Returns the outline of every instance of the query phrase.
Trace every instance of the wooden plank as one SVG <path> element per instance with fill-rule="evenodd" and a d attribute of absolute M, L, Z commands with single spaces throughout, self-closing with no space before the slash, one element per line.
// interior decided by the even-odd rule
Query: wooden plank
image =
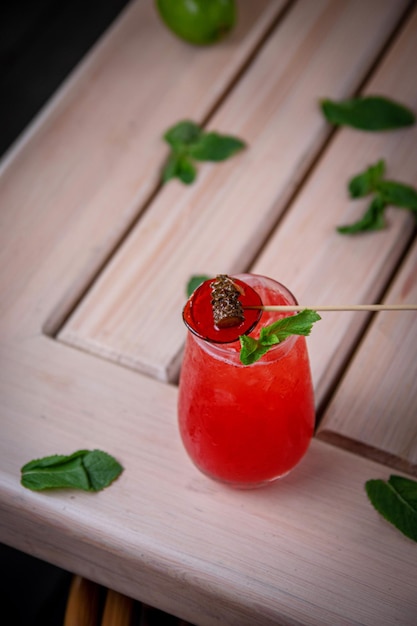
<path fill-rule="evenodd" d="M 19 311 L 13 308 L 13 300 L 24 292 L 38 298 L 38 307 L 30 314 L 33 329 L 43 326 L 46 333 L 54 332 L 158 186 L 159 170 L 167 154 L 167 148 L 161 137 L 169 126 L 186 116 L 202 122 L 222 96 L 286 4 L 285 0 L 241 3 L 239 25 L 224 43 L 208 48 L 196 48 L 176 39 L 160 22 L 153 2 L 132 2 L 111 29 L 100 41 L 2 163 L 0 175 L 1 226 L 0 230 L 2 259 L 14 259 L 0 287 L 3 294 L 12 280 L 14 287 L 2 301 L 12 323 Z M 69 249 L 72 259 L 69 264 L 65 255 Z M 37 280 L 40 271 L 43 279 Z"/>
<path fill-rule="evenodd" d="M 44 337 L 35 337 L 18 347 L 1 345 L 3 362 L 8 363 L 0 378 L 0 395 L 2 399 L 2 436 L 0 440 L 0 540 L 101 584 L 201 626 L 224 624 L 239 626 L 288 624 L 310 626 L 361 624 L 367 626 L 413 625 L 417 607 L 416 583 L 417 573 L 414 544 L 381 518 L 367 501 L 363 483 L 370 478 L 388 478 L 388 469 L 315 439 L 303 462 L 285 478 L 268 488 L 248 491 L 234 490 L 206 478 L 193 467 L 182 447 L 175 422 L 177 389 Z M 33 493 L 19 485 L 20 467 L 30 459 L 54 452 L 68 453 L 82 447 L 106 449 L 122 462 L 125 471 L 111 487 L 97 494 L 72 492 Z"/>
<path fill-rule="evenodd" d="M 411 626 L 415 623 L 417 565 L 412 543 L 380 518 L 367 502 L 362 484 L 370 477 L 387 478 L 388 469 L 317 440 L 295 472 L 269 489 L 250 492 L 233 491 L 206 479 L 195 470 L 183 451 L 176 428 L 176 388 L 65 345 L 42 334 L 42 325 L 57 301 L 67 300 L 77 277 L 85 281 L 86 270 L 106 247 L 109 223 L 99 211 L 98 168 L 119 180 L 120 172 L 105 168 L 106 158 L 100 162 L 101 133 L 91 146 L 93 182 L 76 147 L 83 143 L 73 130 L 87 118 L 94 121 L 94 101 L 90 102 L 91 117 L 81 115 L 85 101 L 79 92 L 69 118 L 63 114 L 53 133 L 42 130 L 50 125 L 48 114 L 10 159 L 3 173 L 1 192 L 1 252 L 0 395 L 1 400 L 0 475 L 0 540 L 11 545 L 202 626 L 223 623 L 240 626 L 288 624 L 295 626 L 362 623 L 366 626 L 399 624 Z M 55 452 L 69 452 L 82 447 L 97 447 L 113 453 L 126 468 L 117 483 L 100 493 L 33 493 L 19 485 L 20 468 L 27 460 Z M 68 99 L 79 84 L 77 79 L 68 90 Z M 49 112 L 53 121 L 55 114 L 54 105 Z M 89 96 L 87 80 L 83 96 Z"/>
<path fill-rule="evenodd" d="M 416 419 L 417 399 L 417 316 L 415 312 L 384 312 L 377 315 L 327 410 L 318 432 L 319 437 L 383 462 L 398 469 L 417 475 L 417 424 Z M 415 244 L 386 298 L 387 303 L 417 301 L 417 244 Z"/>
<path fill-rule="evenodd" d="M 417 162 L 413 157 L 417 143 L 417 126 L 398 131 L 372 134 L 346 129 L 339 132 L 295 200 L 289 213 L 281 223 L 252 269 L 256 273 L 270 275 L 289 286 L 301 304 L 355 304 L 377 302 L 414 232 L 415 221 L 408 212 L 392 208 L 387 210 L 388 228 L 382 231 L 351 237 L 339 235 L 335 229 L 337 225 L 351 223 L 360 217 L 368 206 L 369 199 L 350 201 L 347 196 L 347 181 L 354 175 L 382 158 L 386 160 L 388 178 L 411 184 L 417 179 Z M 308 341 L 317 402 L 320 407 L 340 374 L 351 351 L 370 316 L 365 313 L 322 313 L 322 321 L 316 325 Z M 412 18 L 368 84 L 364 92 L 383 94 L 408 104 L 413 110 L 417 110 L 417 86 L 412 60 L 417 57 L 417 12 Z"/>
<path fill-rule="evenodd" d="M 346 96 L 356 89 L 383 47 L 406 3 L 320 0 L 316 2 L 303 1 L 296 4 L 267 42 L 255 61 L 210 123 L 210 128 L 240 136 L 251 146 L 245 153 L 222 165 L 206 165 L 200 168 L 199 180 L 189 190 L 174 181 L 164 188 L 93 286 L 91 290 L 59 335 L 60 340 L 112 359 L 163 380 L 175 380 L 185 333 L 179 314 L 184 303 L 185 284 L 191 274 L 242 271 L 248 266 L 329 133 L 329 129 L 318 110 L 318 99 L 324 95 Z"/>

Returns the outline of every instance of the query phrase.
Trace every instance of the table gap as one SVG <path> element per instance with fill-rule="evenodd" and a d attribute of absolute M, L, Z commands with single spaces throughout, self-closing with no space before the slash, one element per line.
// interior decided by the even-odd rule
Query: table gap
<path fill-rule="evenodd" d="M 47 336 L 56 339 L 61 330 L 82 301 L 88 294 L 112 258 L 123 245 L 139 222 L 150 208 L 164 185 L 162 182 L 158 182 L 141 205 L 137 209 L 134 216 L 121 235 L 107 251 L 101 261 L 78 289 L 76 294 L 58 308 L 54 309 L 45 321 L 42 327 L 42 333 Z M 215 101 L 201 121 L 201 126 L 206 127 L 238 83 L 248 71 L 273 33 L 284 19 L 296 0 L 289 0 L 270 24 L 240 67 L 237 68 L 229 83 Z"/>
<path fill-rule="evenodd" d="M 335 137 L 340 130 L 337 126 L 331 127 L 329 126 L 330 130 L 328 135 L 323 141 L 314 158 L 285 204 L 283 210 L 278 217 L 262 244 L 243 270 L 249 272 L 252 266 L 255 265 L 264 248 L 268 245 L 279 225 L 285 218 L 292 205 L 305 185 L 312 176 L 316 168 L 331 145 Z M 351 97 L 358 97 L 372 78 L 378 67 L 382 63 L 397 40 L 401 35 L 402 31 L 415 9 L 415 3 L 413 0 L 405 10 L 399 21 L 382 47 L 379 55 L 372 64 L 355 91 Z M 404 254 L 408 252 L 408 247 Z"/>
<path fill-rule="evenodd" d="M 61 317 L 60 324 L 55 326 L 51 329 L 46 326 L 44 330 L 45 334 L 55 339 L 73 311 L 88 293 L 113 256 L 123 245 L 140 220 L 150 208 L 153 202 L 161 190 L 163 185 L 159 182 L 152 191 L 115 245 L 111 248 L 91 279 L 86 281 L 84 288 L 80 290 L 77 300 L 72 302 L 66 313 L 65 317 Z M 206 126 L 250 67 L 271 35 L 292 7 L 295 2 L 289 2 L 280 13 L 260 39 L 243 64 L 238 68 L 230 82 L 214 103 L 202 120 L 201 125 Z M 306 183 L 311 177 L 335 138 L 338 128 L 329 126 L 329 132 L 302 178 L 286 203 L 284 209 L 251 260 L 247 262 L 246 272 L 254 265 L 260 253 L 290 209 L 293 203 Z M 331 400 L 337 391 L 343 379 L 343 372 L 348 369 L 353 358 L 375 318 L 375 314 L 368 314 L 364 320 L 362 328 L 355 344 L 347 354 L 342 366 L 333 383 L 317 408 L 316 427 L 317 429 Z M 395 43 L 414 7 L 412 2 L 404 12 L 398 23 L 381 49 L 380 53 L 371 66 L 360 84 L 355 91 L 355 95 L 359 95 L 371 79 L 376 70 Z M 415 233 L 414 230 L 398 262 L 378 296 L 380 301 L 389 289 L 410 249 Z M 345 447 L 344 438 L 336 436 L 320 437 L 336 447 Z M 358 442 L 358 454 L 368 457 L 367 446 Z M 138 371 L 127 364 L 116 361 L 118 365 L 133 371 Z M 78 349 L 91 355 L 90 351 L 81 347 L 67 344 Z M 179 372 L 177 378 L 167 384 L 178 385 Z M 108 357 L 95 354 L 99 358 L 106 360 L 115 361 Z M 378 460 L 378 450 L 372 457 Z"/>

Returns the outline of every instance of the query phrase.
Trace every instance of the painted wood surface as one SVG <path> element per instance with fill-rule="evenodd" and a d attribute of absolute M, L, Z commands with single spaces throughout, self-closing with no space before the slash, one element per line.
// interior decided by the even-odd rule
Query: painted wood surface
<path fill-rule="evenodd" d="M 368 503 L 363 486 L 368 478 L 387 478 L 388 467 L 315 439 L 304 461 L 286 478 L 267 489 L 237 492 L 204 478 L 191 464 L 180 443 L 176 421 L 177 387 L 48 337 L 56 328 L 140 210 L 153 185 L 144 189 L 134 181 L 140 149 L 135 133 L 129 134 L 129 96 L 134 97 L 131 79 L 138 66 L 136 28 L 155 25 L 146 3 L 134 3 L 2 165 L 0 184 L 1 223 L 0 424 L 0 541 L 198 625 L 351 625 L 414 626 L 417 609 L 415 545 L 384 521 Z M 299 170 L 290 175 L 290 169 L 306 162 L 293 152 L 288 128 L 285 152 L 290 164 L 276 159 L 268 124 L 286 126 L 272 115 L 269 107 L 283 105 L 290 118 L 308 81 L 321 76 L 320 72 L 304 73 L 309 64 L 326 67 L 325 76 L 338 74 L 348 26 L 354 23 L 355 40 L 365 37 L 367 49 L 354 58 L 350 76 L 334 97 L 356 88 L 358 70 L 375 58 L 406 3 L 295 3 L 209 122 L 231 131 L 233 118 L 244 102 L 248 78 L 265 57 L 276 59 L 277 32 L 291 62 L 281 76 L 281 88 L 269 93 L 268 76 L 258 75 L 257 91 L 263 92 L 265 117 L 262 123 L 250 109 L 247 128 L 260 138 L 261 151 L 239 157 L 244 176 L 238 181 L 233 178 L 237 161 L 202 169 L 198 187 L 181 202 L 184 190 L 174 184 L 157 195 L 140 221 L 173 199 L 173 221 L 148 223 L 161 232 L 161 244 L 175 223 L 186 233 L 195 192 L 201 208 L 212 196 L 211 185 L 218 185 L 218 203 L 234 197 L 242 214 L 260 197 L 268 199 L 271 214 L 278 215 L 299 180 Z M 124 472 L 114 485 L 98 494 L 71 492 L 33 493 L 19 485 L 20 467 L 29 460 L 54 453 L 69 453 L 80 448 L 97 448 L 109 451 L 124 465 Z M 312 102 L 303 122 L 318 120 L 307 161 L 328 133 Z M 255 253 L 254 241 L 264 239 L 250 229 L 235 231 L 236 205 L 230 217 L 230 232 L 247 239 L 247 260 Z M 268 185 L 280 162 L 291 191 L 275 183 L 275 192 Z M 212 251 L 213 266 L 197 268 L 190 257 L 188 270 L 217 271 L 215 256 L 224 249 L 222 239 Z M 298 39 L 299 54 L 293 38 L 314 12 L 309 37 Z M 265 29 L 283 5 L 269 4 L 261 21 Z M 199 114 L 205 116 L 215 102 L 206 108 L 207 82 L 201 94 Z M 240 269 L 238 247 L 229 258 L 226 269 Z M 325 57 L 321 41 L 329 37 L 335 54 Z M 254 42 L 261 42 L 259 21 L 253 20 Z M 185 65 L 195 53 L 180 44 Z M 180 45 L 164 34 L 165 50 Z M 201 230 L 212 221 L 208 214 L 197 221 Z M 204 78 L 197 69 L 192 78 L 199 86 Z M 392 229 L 409 229 L 393 217 Z M 157 307 L 152 314 L 164 322 L 164 312 Z M 248 179 L 249 170 L 259 177 L 257 186 Z M 143 293 L 157 293 L 160 285 L 156 283 Z M 194 237 L 195 250 L 200 251 L 200 238 Z M 170 267 L 175 266 L 176 257 L 168 254 Z M 234 71 L 222 80 L 229 86 Z M 119 71 L 125 64 L 129 79 Z M 366 7 L 373 6 L 372 20 Z"/>
<path fill-rule="evenodd" d="M 252 271 L 271 276 L 290 286 L 300 303 L 333 304 L 349 303 L 354 304 L 379 302 L 394 271 L 415 232 L 415 219 L 409 212 L 392 208 L 387 209 L 387 228 L 381 231 L 354 236 L 343 236 L 336 232 L 336 226 L 356 221 L 368 207 L 371 198 L 352 200 L 348 199 L 347 183 L 351 177 L 383 158 L 386 162 L 386 177 L 414 186 L 417 179 L 416 147 L 417 143 L 417 126 L 388 133 L 366 133 L 346 128 L 339 131 L 322 156 L 312 174 L 306 181 L 288 212 L 253 266 Z M 322 313 L 322 321 L 316 325 L 308 341 L 311 364 L 318 407 L 322 405 L 343 370 L 357 340 L 369 319 L 369 314 L 361 312 Z M 413 109 L 417 110 L 417 83 L 414 78 L 413 59 L 417 57 L 417 16 L 415 12 L 407 26 L 398 37 L 364 88 L 363 94 L 395 94 L 396 98 Z M 405 323 L 406 314 L 398 313 L 399 324 Z M 412 351 L 415 346 L 407 345 L 404 349 Z"/>
<path fill-rule="evenodd" d="M 334 397 L 320 426 L 319 437 L 359 452 L 417 476 L 417 314 L 413 312 L 397 314 L 393 312 L 378 313 L 372 324 L 361 347 L 342 380 L 341 385 Z M 391 302 L 417 301 L 417 246 L 415 243 L 385 300 Z"/>
<path fill-rule="evenodd" d="M 239 27 L 226 42 L 212 48 L 197 49 L 178 40 L 160 23 L 153 2 L 139 1 L 130 4 L 110 31 L 96 46 L 2 163 L 0 168 L 1 228 L 0 258 L 11 265 L 0 285 L 2 301 L 12 325 L 21 310 L 13 304 L 17 297 L 28 300 L 22 310 L 27 311 L 32 332 L 38 332 L 41 326 L 48 335 L 55 332 L 158 187 L 160 167 L 169 153 L 161 135 L 170 126 L 186 116 L 202 123 L 223 96 L 286 3 L 280 0 L 241 3 Z M 7 289 L 11 280 L 14 289 Z"/>
<path fill-rule="evenodd" d="M 10 419 L 2 430 L 1 457 L 0 540 L 195 624 L 205 626 L 223 623 L 240 626 L 288 624 L 309 625 L 360 624 L 389 626 L 396 622 L 412 626 L 417 608 L 415 545 L 383 520 L 368 503 L 363 485 L 368 478 L 388 478 L 389 469 L 315 439 L 305 459 L 287 478 L 263 490 L 237 491 L 208 480 L 192 466 L 180 443 L 176 423 L 176 388 L 46 338 L 30 341 L 17 360 L 3 349 L 3 357 L 8 357 L 8 372 L 2 375 L 1 397 Z M 19 468 L 29 459 L 53 452 L 70 452 L 81 447 L 106 449 L 123 463 L 124 472 L 113 486 L 97 494 L 72 492 L 36 493 L 24 489 L 18 484 Z"/>
<path fill-rule="evenodd" d="M 226 163 L 201 166 L 198 180 L 189 190 L 174 181 L 160 192 L 121 248 L 116 253 L 59 335 L 64 342 L 109 358 L 162 380 L 174 380 L 177 374 L 185 333 L 180 313 L 185 301 L 185 287 L 190 275 L 196 273 L 212 274 L 245 270 L 249 267 L 307 170 L 322 147 L 330 131 L 318 108 L 319 98 L 330 95 L 336 99 L 353 93 L 364 79 L 387 40 L 404 5 L 400 3 L 319 1 L 296 3 L 271 35 L 253 63 L 210 121 L 209 128 L 243 137 L 251 147 Z M 292 255 L 285 262 L 292 263 Z"/>

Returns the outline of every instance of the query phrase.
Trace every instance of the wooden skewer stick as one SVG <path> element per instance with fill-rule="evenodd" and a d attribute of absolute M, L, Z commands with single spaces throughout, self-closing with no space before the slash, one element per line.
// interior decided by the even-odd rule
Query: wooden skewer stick
<path fill-rule="evenodd" d="M 244 309 L 259 309 L 265 311 L 275 311 L 279 312 L 298 311 L 309 309 L 316 311 L 398 311 L 417 310 L 417 304 L 364 304 L 362 305 L 321 305 L 317 306 L 295 305 L 273 305 L 245 306 Z"/>

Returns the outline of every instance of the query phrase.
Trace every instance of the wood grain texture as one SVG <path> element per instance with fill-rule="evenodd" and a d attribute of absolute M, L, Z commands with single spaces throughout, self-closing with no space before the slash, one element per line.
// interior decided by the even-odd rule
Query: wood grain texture
<path fill-rule="evenodd" d="M 319 429 L 319 437 L 379 460 L 398 469 L 417 475 L 417 313 L 405 313 L 383 312 L 376 316 L 359 350 L 344 376 L 342 382 L 327 411 Z M 388 294 L 385 302 L 402 302 L 409 298 L 417 298 L 417 244 L 413 248 Z"/>
<path fill-rule="evenodd" d="M 366 133 L 348 129 L 340 130 L 318 163 L 312 175 L 306 182 L 283 220 L 252 268 L 254 272 L 271 276 L 289 286 L 301 304 L 315 303 L 353 304 L 379 302 L 389 280 L 415 231 L 415 220 L 409 212 L 392 208 L 387 209 L 387 230 L 354 236 L 343 236 L 336 232 L 336 226 L 353 222 L 361 216 L 371 200 L 348 200 L 347 183 L 350 178 L 382 158 L 386 160 L 386 177 L 413 185 L 417 179 L 417 161 L 415 157 L 417 141 L 417 125 L 403 130 L 387 133 Z M 308 341 L 309 350 L 317 402 L 320 406 L 345 366 L 346 360 L 369 318 L 366 312 L 322 313 L 322 321 L 316 325 Z M 417 84 L 414 76 L 413 59 L 417 57 L 417 15 L 415 12 L 407 26 L 395 42 L 366 86 L 363 93 L 375 93 L 392 96 L 417 111 Z M 398 313 L 401 321 L 406 313 Z"/>
<path fill-rule="evenodd" d="M 296 3 L 265 44 L 254 62 L 210 122 L 210 128 L 243 137 L 250 146 L 246 152 L 220 165 L 201 166 L 198 182 L 188 189 L 173 181 L 160 192 L 119 251 L 115 255 L 59 335 L 61 341 L 109 358 L 162 380 L 173 380 L 177 374 L 185 332 L 180 314 L 185 298 L 185 286 L 192 273 L 212 274 L 244 270 L 248 267 L 331 130 L 318 111 L 318 98 L 330 94 L 336 98 L 349 95 L 358 87 L 385 43 L 404 7 L 405 3 L 319 0 Z"/>
<path fill-rule="evenodd" d="M 208 480 L 193 467 L 180 444 L 175 418 L 177 389 L 45 338 L 31 341 L 17 361 L 9 354 L 7 372 L 2 375 L 0 392 L 9 420 L 3 422 L 0 461 L 0 540 L 200 626 L 222 623 L 241 626 L 288 624 L 309 625 L 360 624 L 389 626 L 396 622 L 412 626 L 417 606 L 415 545 L 380 518 L 367 501 L 363 486 L 368 478 L 388 476 L 388 468 L 315 440 L 303 462 L 286 478 L 263 490 L 237 491 Z M 82 446 L 107 450 L 122 462 L 125 471 L 111 487 L 96 494 L 76 492 L 34 493 L 19 486 L 19 469 L 28 459 L 54 452 L 68 453 Z"/>
<path fill-rule="evenodd" d="M 131 3 L 111 30 L 96 46 L 2 163 L 0 170 L 0 195 L 2 210 L 0 216 L 0 259 L 10 267 L 0 286 L 2 293 L 2 309 L 11 321 L 10 333 L 19 309 L 14 307 L 15 298 L 27 298 L 26 310 L 31 309 L 27 322 L 35 333 L 42 326 L 48 335 L 54 332 L 157 188 L 160 168 L 169 151 L 161 135 L 169 126 L 185 117 L 201 122 L 225 92 L 269 27 L 285 6 L 285 0 L 241 3 L 238 27 L 225 42 L 210 48 L 196 48 L 178 40 L 164 27 L 157 15 L 154 2 L 136 1 Z M 28 303 L 38 299 L 35 309 Z M 13 282 L 13 290 L 7 289 L 9 281 Z"/>
<path fill-rule="evenodd" d="M 176 423 L 177 388 L 45 336 L 42 327 L 52 328 L 59 318 L 55 306 L 76 299 L 80 288 L 103 260 L 139 205 L 140 192 L 135 182 L 130 188 L 124 177 L 136 176 L 134 163 L 142 150 L 122 142 L 115 151 L 102 141 L 108 131 L 125 130 L 129 116 L 116 117 L 117 103 L 134 96 L 118 72 L 125 63 L 134 75 L 137 61 L 136 26 L 148 3 L 134 3 L 2 167 L 0 186 L 1 220 L 0 272 L 1 304 L 0 343 L 0 541 L 200 626 L 254 626 L 398 625 L 414 626 L 417 609 L 415 545 L 380 518 L 367 501 L 363 486 L 368 478 L 387 478 L 387 467 L 316 440 L 295 472 L 269 488 L 250 492 L 236 491 L 208 480 L 193 467 L 181 446 Z M 302 74 L 303 66 L 333 64 L 316 41 L 328 35 L 333 47 L 352 31 L 366 39 L 367 59 L 373 58 L 405 3 L 373 3 L 372 21 L 365 3 L 307 3 L 296 3 L 280 28 L 288 45 L 305 22 L 305 11 L 320 12 L 310 23 L 311 34 L 287 50 L 292 63 L 285 71 L 276 98 L 295 88 L 286 110 L 297 107 L 301 75 L 317 78 L 321 73 Z M 98 493 L 61 492 L 33 493 L 20 486 L 20 467 L 30 459 L 56 453 L 69 453 L 82 447 L 105 449 L 121 462 L 125 471 L 111 487 Z M 271 193 L 270 176 L 277 171 L 272 149 L 273 139 L 268 137 L 269 114 L 261 130 L 254 111 L 250 113 L 254 132 L 261 134 L 264 163 L 253 164 L 259 177 L 256 188 L 243 178 L 239 206 L 244 212 L 262 196 L 265 184 L 272 212 L 281 198 Z M 217 200 L 227 196 L 228 180 L 234 164 L 217 169 L 208 167 L 198 188 L 201 206 L 213 203 L 211 185 L 224 178 Z M 175 197 L 172 213 L 184 216 L 181 228 L 188 233 L 193 194 L 181 201 L 183 190 L 173 186 L 164 193 L 164 203 Z M 264 111 L 269 112 L 268 76 L 257 74 L 259 91 L 264 90 Z M 354 69 L 337 96 L 357 85 L 358 60 L 351 59 Z M 163 235 L 172 223 L 160 219 L 149 224 Z M 146 297 L 159 290 L 146 276 Z M 272 37 L 264 52 L 277 59 Z M 237 230 L 234 212 L 230 231 L 245 238 L 244 231 Z M 185 65 L 195 55 L 181 45 Z M 287 129 L 285 149 L 291 156 L 291 131 Z M 326 132 L 321 120 L 316 130 L 319 139 Z M 200 269 L 191 257 L 186 271 Z M 197 88 L 203 78 L 198 70 L 193 76 Z M 209 215 L 203 213 L 198 230 L 204 228 Z M 152 312 L 163 321 L 165 313 L 157 308 Z M 154 18 L 142 22 L 146 31 Z M 228 113 L 235 117 L 238 101 Z M 240 259 L 232 255 L 231 268 Z M 291 166 L 300 165 L 299 154 Z M 223 130 L 232 130 L 229 119 Z M 168 255 L 170 266 L 177 259 Z M 311 60 L 317 46 L 317 61 Z M 196 252 L 201 242 L 195 237 Z"/>

